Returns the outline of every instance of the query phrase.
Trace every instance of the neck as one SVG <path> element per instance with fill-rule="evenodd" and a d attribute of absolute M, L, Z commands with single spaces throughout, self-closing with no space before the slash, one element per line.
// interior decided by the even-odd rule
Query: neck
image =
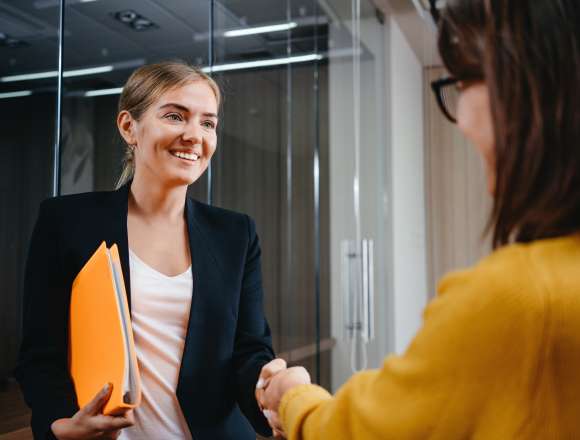
<path fill-rule="evenodd" d="M 181 220 L 183 216 L 187 189 L 187 185 L 176 185 L 172 186 L 162 182 L 154 178 L 147 178 L 140 173 L 136 172 L 130 187 L 129 196 L 129 209 L 138 215 L 150 218 L 162 218 L 170 220 Z"/>

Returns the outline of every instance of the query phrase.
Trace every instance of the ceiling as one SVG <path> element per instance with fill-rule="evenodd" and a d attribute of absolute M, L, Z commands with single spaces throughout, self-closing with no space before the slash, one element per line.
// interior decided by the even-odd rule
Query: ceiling
<path fill-rule="evenodd" d="M 351 0 L 97 0 L 96 0 L 66 0 L 64 19 L 63 71 L 103 66 L 114 66 L 112 71 L 89 76 L 65 78 L 65 87 L 93 88 L 117 87 L 123 84 L 130 72 L 139 65 L 164 59 L 179 58 L 198 65 L 209 65 L 211 49 L 214 64 L 277 58 L 304 54 L 325 53 L 328 49 L 328 26 L 341 27 L 350 41 Z M 0 93 L 23 89 L 23 81 L 5 81 L 6 76 L 43 72 L 58 71 L 60 0 L 0 0 Z M 225 38 L 224 31 L 289 22 L 296 22 L 294 29 L 232 38 Z M 154 24 L 149 29 L 138 30 L 120 20 L 117 13 L 136 14 Z M 56 76 L 33 80 L 36 92 L 44 87 L 53 90 L 57 80 Z M 376 12 L 370 0 L 361 0 L 361 13 L 363 17 L 374 16 Z"/>

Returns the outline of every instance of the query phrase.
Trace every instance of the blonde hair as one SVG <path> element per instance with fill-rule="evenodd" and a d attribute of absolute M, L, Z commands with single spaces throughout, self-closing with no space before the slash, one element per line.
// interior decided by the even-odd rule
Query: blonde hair
<path fill-rule="evenodd" d="M 169 90 L 196 81 L 203 81 L 207 83 L 214 93 L 219 107 L 221 100 L 221 92 L 216 82 L 199 68 L 190 65 L 180 60 L 168 61 L 143 66 L 135 70 L 128 79 L 119 98 L 118 112 L 127 111 L 131 114 L 132 118 L 138 121 L 152 104 L 163 94 Z M 134 146 L 126 145 L 123 161 L 123 165 L 121 174 L 116 185 L 117 190 L 133 177 L 135 169 Z"/>

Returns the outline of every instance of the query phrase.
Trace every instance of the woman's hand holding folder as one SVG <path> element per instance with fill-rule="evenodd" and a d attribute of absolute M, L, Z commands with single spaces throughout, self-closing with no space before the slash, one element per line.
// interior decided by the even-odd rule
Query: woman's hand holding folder
<path fill-rule="evenodd" d="M 112 384 L 107 384 L 91 401 L 82 408 L 71 418 L 58 419 L 52 424 L 51 428 L 55 436 L 59 440 L 74 440 L 79 439 L 88 440 L 97 439 L 101 440 L 116 439 L 119 435 L 121 429 L 134 425 L 134 418 L 131 409 L 122 415 L 116 416 L 104 415 L 102 412 L 111 395 L 112 389 Z"/>

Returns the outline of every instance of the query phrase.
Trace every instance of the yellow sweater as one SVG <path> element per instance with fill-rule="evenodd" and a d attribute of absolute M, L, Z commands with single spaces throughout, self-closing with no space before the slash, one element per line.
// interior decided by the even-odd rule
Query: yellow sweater
<path fill-rule="evenodd" d="M 381 369 L 357 373 L 333 396 L 316 385 L 303 385 L 290 390 L 283 397 L 279 411 L 284 427 L 291 440 L 388 439 L 580 439 L 580 237 L 575 236 L 507 246 L 495 252 L 471 269 L 446 275 L 440 283 L 437 297 L 425 308 L 423 325 L 403 356 L 387 356 Z"/>

